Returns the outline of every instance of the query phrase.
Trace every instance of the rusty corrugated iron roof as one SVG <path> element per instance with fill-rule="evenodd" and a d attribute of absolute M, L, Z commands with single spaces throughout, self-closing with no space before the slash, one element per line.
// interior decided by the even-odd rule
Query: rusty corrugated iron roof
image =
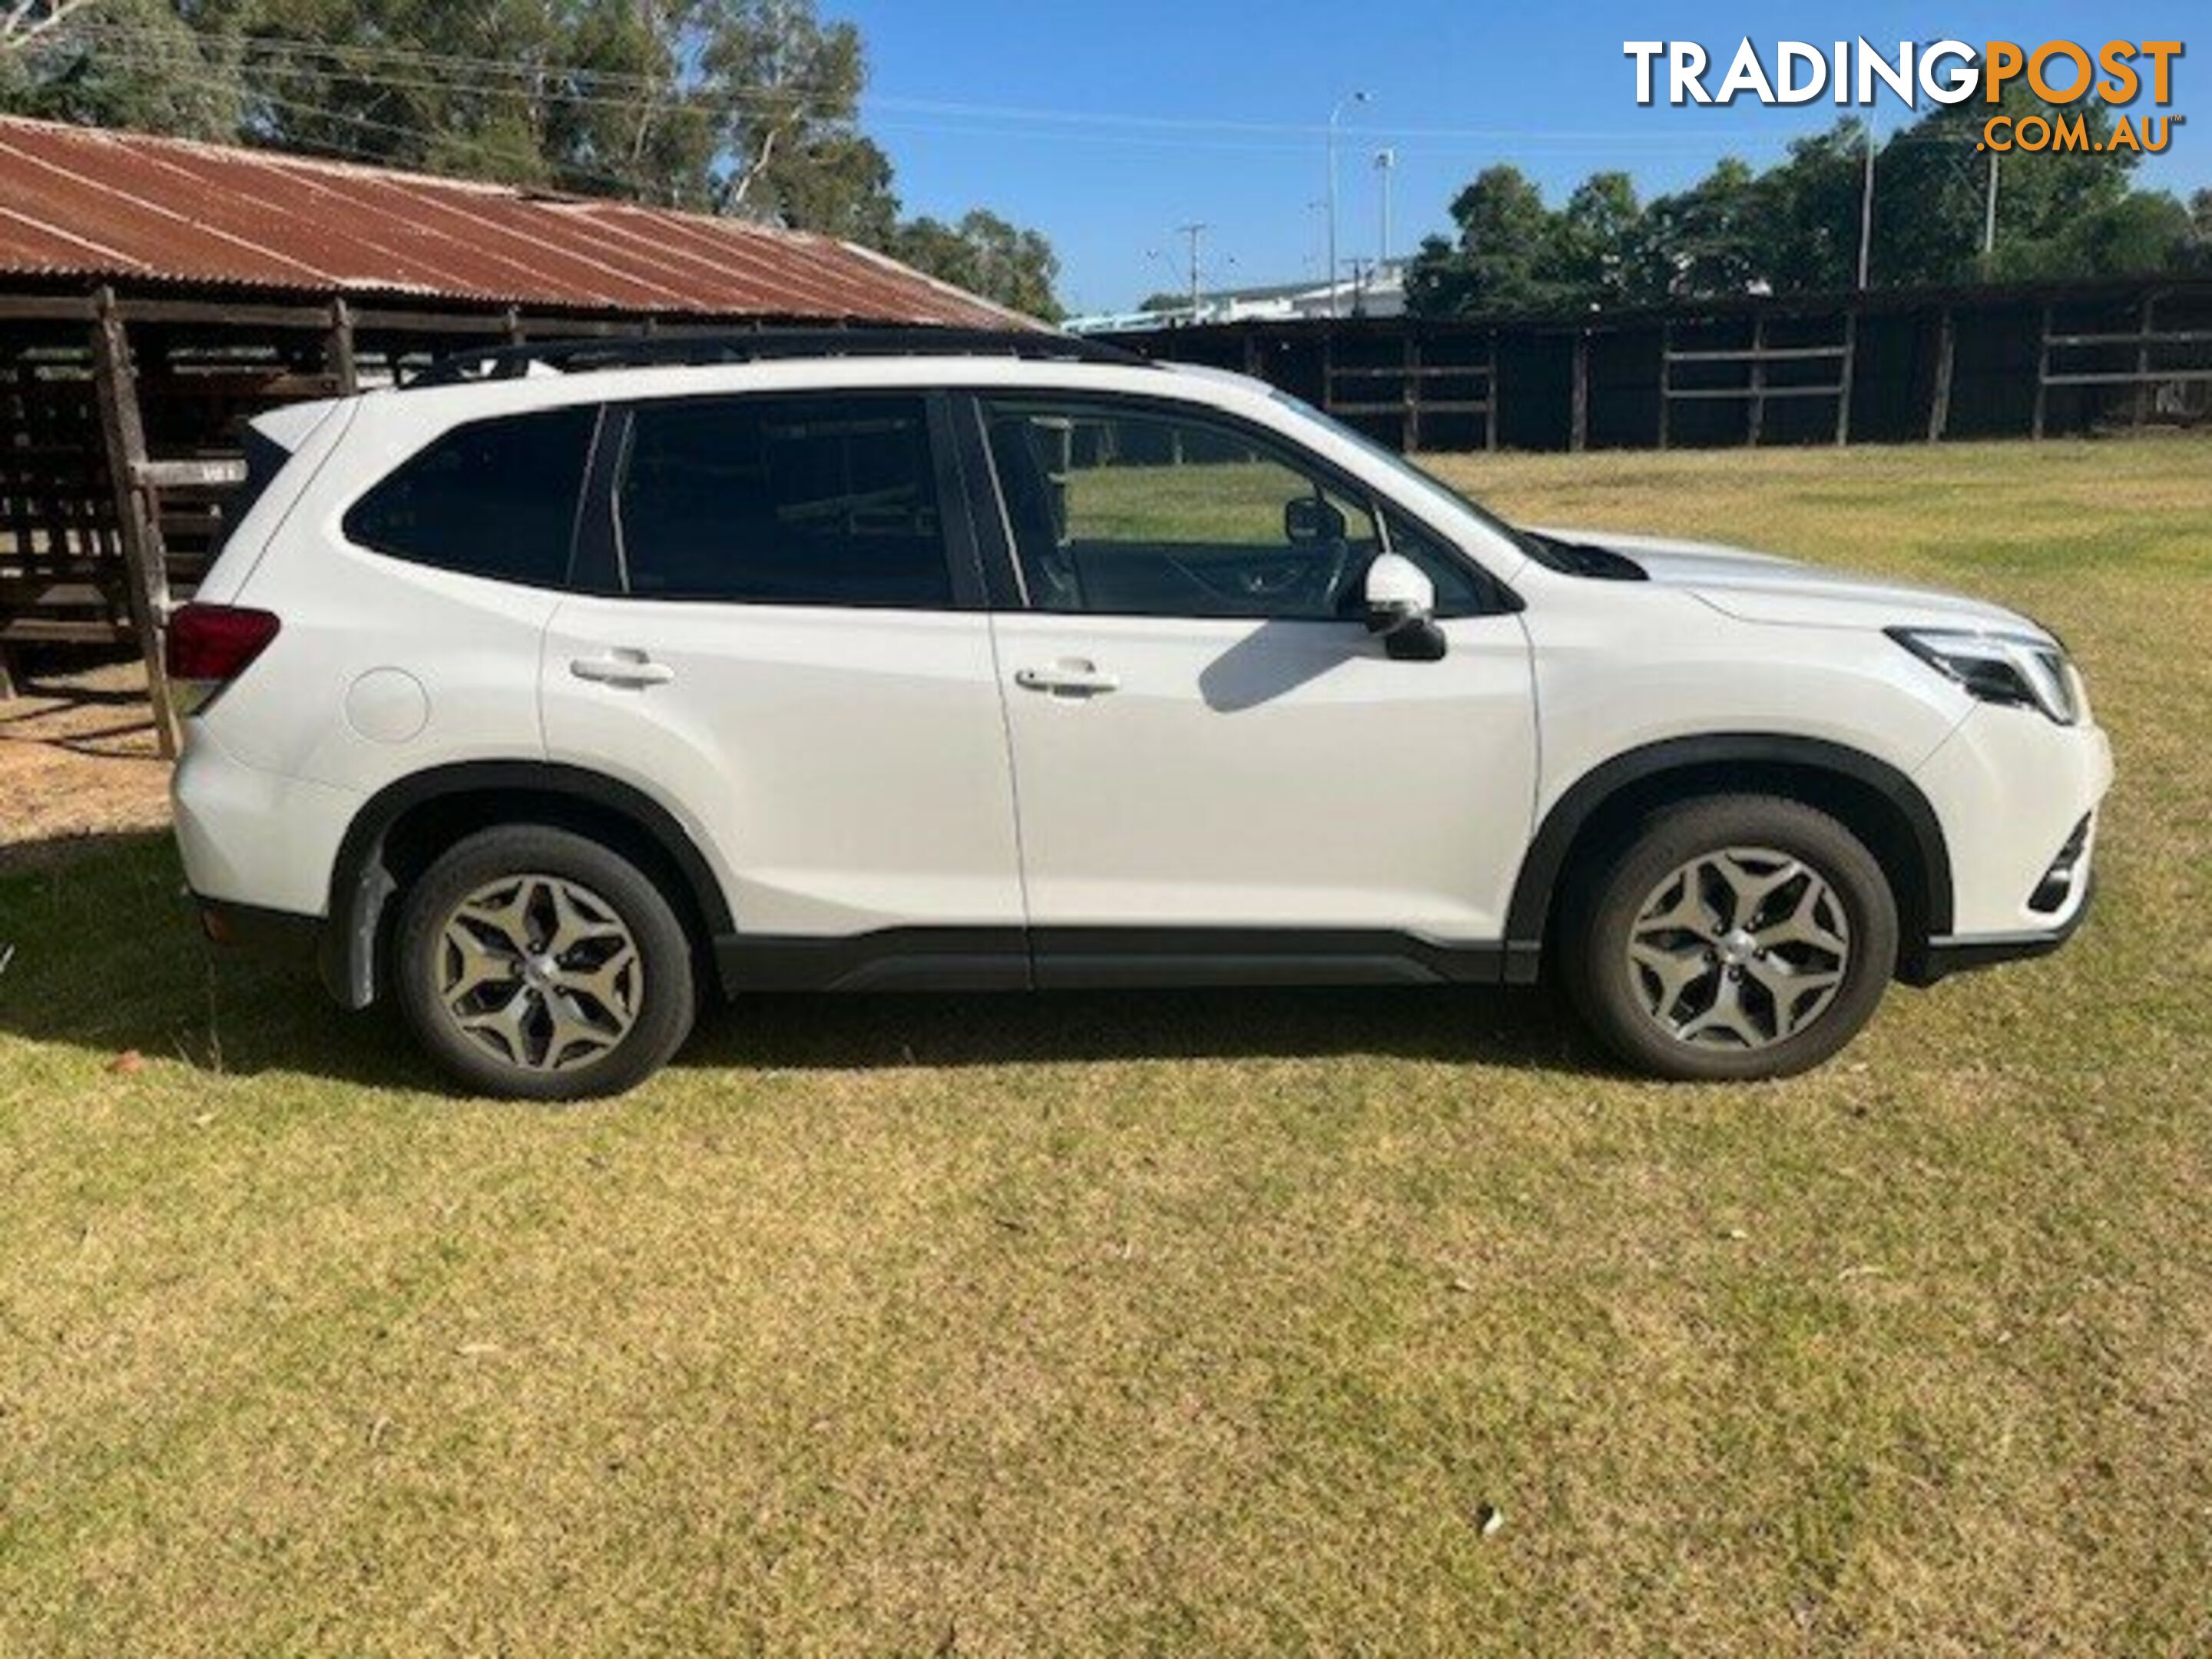
<path fill-rule="evenodd" d="M 1000 326 L 1029 320 L 872 252 L 829 237 L 613 201 L 530 193 L 508 186 L 232 147 L 0 117 L 0 275 L 74 276 L 179 285 L 220 284 L 303 292 L 422 296 L 565 309 Z"/>

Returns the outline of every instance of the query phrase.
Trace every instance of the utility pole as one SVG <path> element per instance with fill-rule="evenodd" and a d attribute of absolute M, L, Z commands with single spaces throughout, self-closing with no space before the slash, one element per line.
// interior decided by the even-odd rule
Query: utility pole
<path fill-rule="evenodd" d="M 1352 294 L 1352 313 L 1356 318 L 1365 314 L 1365 297 L 1374 272 L 1367 263 L 1356 255 L 1346 260 L 1346 264 Z"/>
<path fill-rule="evenodd" d="M 1860 216 L 1856 286 L 1862 292 L 1869 287 L 1875 190 L 1875 151 L 1874 126 L 1870 119 L 1866 125 Z"/>
<path fill-rule="evenodd" d="M 1368 103 L 1369 93 L 1358 89 L 1339 100 L 1331 111 L 1328 129 L 1328 244 L 1327 281 L 1328 288 L 1329 314 L 1333 319 L 1341 313 L 1337 234 L 1339 197 L 1337 156 L 1338 130 L 1344 110 L 1351 105 Z"/>
<path fill-rule="evenodd" d="M 1392 179 L 1398 159 L 1395 149 L 1385 148 L 1375 152 L 1374 165 L 1380 175 L 1380 206 L 1381 218 L 1377 268 L 1389 264 L 1392 228 Z"/>
<path fill-rule="evenodd" d="M 1209 226 L 1203 222 L 1192 222 L 1176 227 L 1176 233 L 1188 238 L 1188 281 L 1189 304 L 1193 325 L 1199 323 L 1202 298 L 1201 257 L 1203 236 Z"/>
<path fill-rule="evenodd" d="M 1987 185 L 1982 249 L 1984 262 L 1983 280 L 1989 280 L 1993 260 L 1996 228 L 1999 181 L 1999 153 L 1992 149 L 1988 155 Z"/>

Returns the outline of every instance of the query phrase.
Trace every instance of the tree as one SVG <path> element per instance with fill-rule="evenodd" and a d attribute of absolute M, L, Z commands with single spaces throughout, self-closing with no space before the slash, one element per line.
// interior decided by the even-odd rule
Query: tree
<path fill-rule="evenodd" d="M 40 118 L 216 140 L 234 137 L 240 118 L 241 87 L 233 42 L 196 33 L 163 0 L 54 0 L 51 3 L 9 4 L 0 15 L 0 109 Z"/>
<path fill-rule="evenodd" d="M 1592 174 L 1571 196 L 1553 234 L 1557 280 L 1578 305 L 1598 307 L 1630 302 L 1642 296 L 1637 257 L 1644 234 L 1644 211 L 1629 174 L 1614 170 Z"/>
<path fill-rule="evenodd" d="M 2212 188 L 2200 188 L 2192 194 L 2189 208 L 2191 223 L 2189 237 L 2181 262 L 2185 269 L 2198 274 L 2212 274 Z"/>
<path fill-rule="evenodd" d="M 1501 163 L 1485 169 L 1458 194 L 1449 209 L 1458 233 L 1454 240 L 1433 236 L 1424 240 L 1407 275 L 1408 307 L 1421 314 L 1448 315 L 1542 308 L 1560 300 L 1557 227 L 1537 188 L 1517 167 Z"/>
<path fill-rule="evenodd" d="M 2034 115 L 2056 123 L 2080 119 L 2089 149 L 2008 152 L 1996 156 L 2000 207 L 1996 251 L 1985 257 L 1982 246 L 1991 155 L 1978 149 L 1990 108 L 1978 101 L 1939 108 L 1894 137 L 1878 157 L 1872 279 L 1884 285 L 2100 274 L 2119 269 L 2157 268 L 2119 264 L 2089 230 L 2093 225 L 2146 227 L 2160 219 L 2172 226 L 2173 210 L 2127 203 L 2142 195 L 2130 182 L 2138 158 L 2131 150 L 2103 149 L 2114 130 L 2114 118 L 2100 104 L 2055 107 L 2015 84 L 2007 87 L 1997 109 L 2017 122 Z M 2130 260 L 2143 257 L 2138 246 L 2120 256 Z"/>
<path fill-rule="evenodd" d="M 1036 232 L 1020 229 L 990 212 L 971 210 L 954 226 L 925 216 L 903 226 L 894 238 L 889 252 L 908 264 L 1010 308 L 1050 321 L 1058 321 L 1061 314 L 1054 294 L 1059 265 L 1048 241 Z"/>
<path fill-rule="evenodd" d="M 72 15 L 85 10 L 94 0 L 12 0 L 0 17 L 0 53 L 19 53 L 52 35 Z"/>
<path fill-rule="evenodd" d="M 1637 261 L 1638 291 L 1654 299 L 1692 295 L 1738 294 L 1753 290 L 1769 267 L 1762 246 L 1766 204 L 1762 200 L 1756 177 L 1742 160 L 1729 156 L 1689 191 L 1655 200 L 1647 210 Z"/>
<path fill-rule="evenodd" d="M 1509 166 L 1486 168 L 1450 204 L 1457 234 L 1425 240 L 1408 275 L 1408 306 L 1419 314 L 1455 314 L 1538 308 L 1565 311 L 1701 296 L 1847 289 L 1856 282 L 1869 131 L 1863 122 L 1847 117 L 1823 133 L 1796 141 L 1781 163 L 1759 174 L 1739 158 L 1726 158 L 1692 187 L 1640 205 L 1626 173 L 1598 173 L 1583 181 L 1559 213 L 1548 212 L 1534 185 Z M 1976 100 L 1937 107 L 1884 144 L 1876 154 L 1869 281 L 1879 287 L 2212 270 L 2212 191 L 2199 191 L 2191 204 L 2132 185 L 2138 151 L 2109 146 L 2117 119 L 2100 105 L 2056 107 L 2014 83 L 1997 107 L 2017 124 L 2036 115 L 2070 134 L 2079 121 L 2081 142 L 1999 155 L 2000 206 L 1994 252 L 1983 251 L 1991 155 L 1979 149 L 1990 107 Z"/>
<path fill-rule="evenodd" d="M 888 251 L 896 239 L 900 204 L 892 189 L 893 167 L 885 153 L 866 136 L 847 131 L 817 131 L 794 137 L 785 147 L 772 188 L 780 217 L 790 225 Z"/>
<path fill-rule="evenodd" d="M 1793 141 L 1784 161 L 1756 179 L 1746 222 L 1752 234 L 1752 262 L 1766 284 L 1774 289 L 1818 291 L 1848 289 L 1856 284 L 1866 152 L 1871 137 L 1863 121 L 1846 118 L 1823 134 Z"/>
<path fill-rule="evenodd" d="M 343 155 L 393 167 L 752 217 L 895 251 L 953 283 L 972 272 L 1005 302 L 1040 315 L 1054 315 L 1053 252 L 1042 237 L 986 213 L 902 226 L 890 158 L 855 126 L 867 72 L 861 38 L 851 23 L 822 21 L 811 0 L 0 0 L 0 108 L 98 125 L 239 140 L 283 150 Z"/>

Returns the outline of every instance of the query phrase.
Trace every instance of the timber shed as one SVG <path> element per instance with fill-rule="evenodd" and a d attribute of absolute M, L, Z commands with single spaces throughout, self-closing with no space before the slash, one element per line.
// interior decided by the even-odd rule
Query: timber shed
<path fill-rule="evenodd" d="M 205 571 L 220 529 L 220 501 L 240 472 L 240 431 L 248 419 L 276 404 L 374 386 L 453 350 L 554 337 L 787 325 L 1029 326 L 1030 321 L 873 252 L 833 239 L 715 217 L 237 148 L 0 117 L 0 699 L 12 695 L 11 655 L 23 647 L 137 645 L 147 657 L 164 751 L 172 739 L 158 660 L 160 620 Z"/>

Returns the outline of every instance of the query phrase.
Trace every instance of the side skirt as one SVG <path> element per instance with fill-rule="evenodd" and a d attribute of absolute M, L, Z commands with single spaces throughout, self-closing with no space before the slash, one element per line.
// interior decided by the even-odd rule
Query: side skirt
<path fill-rule="evenodd" d="M 1533 944 L 1446 944 L 1409 933 L 1377 930 L 1142 927 L 1022 928 L 895 928 L 849 938 L 725 936 L 715 944 L 716 963 L 726 994 L 822 991 L 927 991 L 1357 985 L 1529 984 L 1538 977 L 1540 947 Z"/>

